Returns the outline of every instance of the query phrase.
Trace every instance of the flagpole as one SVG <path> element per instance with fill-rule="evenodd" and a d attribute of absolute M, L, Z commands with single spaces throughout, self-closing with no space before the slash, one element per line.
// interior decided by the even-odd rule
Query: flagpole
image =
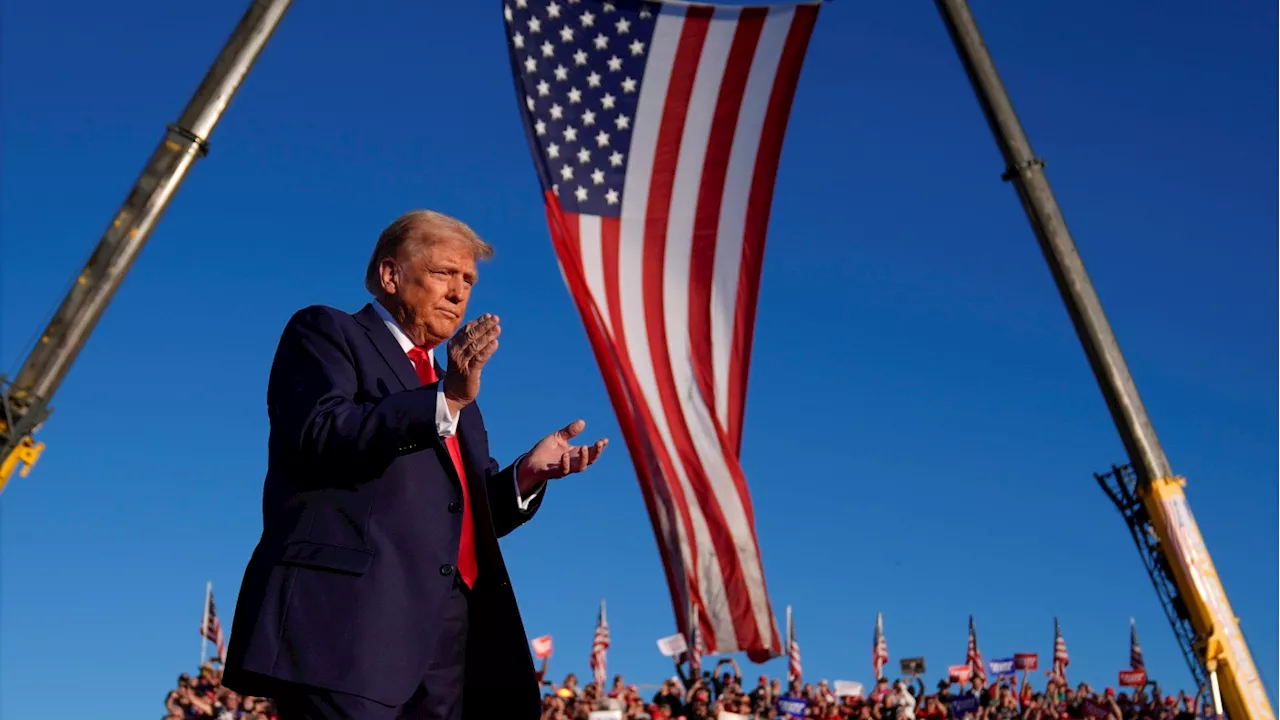
<path fill-rule="evenodd" d="M 200 636 L 201 640 L 200 653 L 200 657 L 197 669 L 204 665 L 207 646 L 206 630 L 208 621 L 209 608 L 212 590 L 212 584 L 210 580 L 207 585 L 203 609 L 202 621 L 200 627 Z"/>
<path fill-rule="evenodd" d="M 1045 175 L 1043 160 L 1035 155 L 965 0 L 935 0 L 1007 166 L 1003 178 L 1013 183 L 1062 296 L 1139 481 L 1145 483 L 1172 476 L 1171 469 L 1100 302 Z"/>

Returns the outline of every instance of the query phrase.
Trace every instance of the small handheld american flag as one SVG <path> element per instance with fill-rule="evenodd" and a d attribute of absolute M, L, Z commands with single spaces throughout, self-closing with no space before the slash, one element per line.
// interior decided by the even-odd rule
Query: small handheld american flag
<path fill-rule="evenodd" d="M 966 662 L 971 669 L 970 677 L 972 683 L 972 679 L 980 678 L 985 682 L 987 678 L 981 654 L 978 646 L 974 621 L 972 615 L 969 618 L 969 631 L 966 658 Z"/>
<path fill-rule="evenodd" d="M 603 692 L 605 688 L 605 684 L 607 677 L 607 651 L 610 646 L 610 634 L 606 616 L 605 601 L 601 600 L 598 620 L 593 639 L 589 664 L 593 671 L 593 678 L 598 691 Z"/>
<path fill-rule="evenodd" d="M 1056 676 L 1065 683 L 1066 681 L 1066 669 L 1069 664 L 1070 660 L 1066 644 L 1061 632 L 1059 620 L 1055 617 L 1055 635 L 1053 655 L 1053 667 L 1052 674 Z"/>
<path fill-rule="evenodd" d="M 216 610 L 211 588 L 207 591 L 203 625 L 201 629 L 201 637 L 214 643 L 217 649 L 219 658 L 225 663 L 225 644 L 222 626 Z"/>
<path fill-rule="evenodd" d="M 875 677 L 877 681 L 883 678 L 883 669 L 888 662 L 889 658 L 886 640 L 883 631 L 882 613 L 878 612 L 876 622 L 873 643 L 873 664 Z"/>
<path fill-rule="evenodd" d="M 1135 619 L 1131 618 L 1130 659 L 1130 665 L 1132 669 L 1145 669 L 1145 665 L 1142 652 L 1136 631 Z"/>
<path fill-rule="evenodd" d="M 802 682 L 803 676 L 800 647 L 795 637 L 794 624 L 791 615 L 791 609 L 788 605 L 787 610 L 787 644 L 788 666 L 788 682 L 793 683 Z"/>
<path fill-rule="evenodd" d="M 632 458 L 660 551 L 679 628 L 689 627 L 689 608 L 695 606 L 708 652 L 721 655 L 742 650 L 758 663 L 782 654 L 782 643 L 770 605 L 754 524 L 754 513 L 739 455 L 759 283 L 774 184 L 790 107 L 818 8 L 818 3 L 749 7 L 631 0 L 503 0 L 503 12 L 516 95 L 542 193 L 556 257 L 583 321 Z"/>

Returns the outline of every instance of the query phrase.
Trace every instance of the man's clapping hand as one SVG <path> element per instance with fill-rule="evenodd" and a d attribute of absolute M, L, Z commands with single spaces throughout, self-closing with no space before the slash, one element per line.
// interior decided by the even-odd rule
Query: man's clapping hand
<path fill-rule="evenodd" d="M 451 413 L 456 414 L 464 407 L 474 402 L 479 393 L 481 373 L 487 361 L 497 349 L 500 331 L 499 318 L 491 314 L 486 314 L 464 326 L 447 344 L 448 365 L 443 383 L 443 391 Z"/>
<path fill-rule="evenodd" d="M 547 480 L 558 478 L 584 470 L 598 459 L 608 443 L 607 438 L 603 438 L 588 446 L 571 446 L 570 441 L 582 432 L 586 423 L 580 419 L 542 439 L 520 460 L 517 473 L 522 495 L 526 495 Z"/>

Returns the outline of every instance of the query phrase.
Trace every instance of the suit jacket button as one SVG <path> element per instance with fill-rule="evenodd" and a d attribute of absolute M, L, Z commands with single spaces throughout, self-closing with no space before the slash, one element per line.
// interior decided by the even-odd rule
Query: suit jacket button
<path fill-rule="evenodd" d="M 445 564 L 440 566 L 439 571 L 442 576 L 448 576 L 452 574 L 454 570 L 453 566 L 449 564 Z"/>
<path fill-rule="evenodd" d="M 448 506 L 449 513 L 454 514 L 461 512 L 462 508 L 461 503 L 454 501 L 456 502 L 451 502 Z"/>

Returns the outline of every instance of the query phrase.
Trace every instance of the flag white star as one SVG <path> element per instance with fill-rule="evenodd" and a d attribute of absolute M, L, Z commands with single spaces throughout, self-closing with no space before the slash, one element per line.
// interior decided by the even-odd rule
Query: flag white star
<path fill-rule="evenodd" d="M 580 16 L 580 21 L 583 27 L 591 27 L 594 25 L 595 15 L 589 11 L 587 11 Z"/>
<path fill-rule="evenodd" d="M 552 142 L 547 147 L 547 154 L 549 158 L 554 159 L 558 158 L 560 149 L 556 143 Z"/>
<path fill-rule="evenodd" d="M 559 194 L 558 184 L 553 184 L 553 192 L 558 198 Z"/>
<path fill-rule="evenodd" d="M 593 71 L 587 76 L 587 80 L 589 87 L 596 88 L 600 86 L 601 82 L 601 76 L 597 73 Z"/>
<path fill-rule="evenodd" d="M 616 167 L 620 167 L 623 163 L 624 158 L 623 154 L 615 150 L 610 156 L 609 159 L 611 166 Z"/>
<path fill-rule="evenodd" d="M 590 126 L 595 124 L 595 112 L 588 109 L 581 115 L 582 123 L 586 126 Z"/>
<path fill-rule="evenodd" d="M 540 136 L 546 134 L 546 123 L 542 120 L 537 120 L 535 124 L 535 128 L 536 134 Z"/>
<path fill-rule="evenodd" d="M 608 205 L 616 205 L 619 201 L 617 190 L 610 188 L 605 195 L 606 201 Z"/>
<path fill-rule="evenodd" d="M 516 0 L 516 4 L 517 8 L 521 9 L 525 9 L 529 6 L 527 0 Z"/>
<path fill-rule="evenodd" d="M 536 107 L 536 103 L 532 97 L 526 95 L 526 105 L 529 111 L 534 111 Z"/>
<path fill-rule="evenodd" d="M 597 50 L 603 50 L 607 48 L 609 38 L 601 33 L 596 36 L 593 41 L 594 45 Z"/>
<path fill-rule="evenodd" d="M 563 81 L 567 80 L 568 73 L 568 69 L 562 65 L 558 65 L 554 70 L 554 75 L 557 81 Z"/>
<path fill-rule="evenodd" d="M 648 5 L 644 5 L 640 11 L 638 16 L 642 19 L 648 19 L 653 17 L 652 13 Z"/>
<path fill-rule="evenodd" d="M 629 117 L 623 114 L 619 114 L 615 120 L 615 126 L 620 131 L 625 130 L 629 128 Z"/>
<path fill-rule="evenodd" d="M 617 8 L 613 4 L 609 2 L 605 2 L 602 6 L 604 12 L 609 13 L 607 12 L 612 12 Z"/>
<path fill-rule="evenodd" d="M 588 55 L 584 50 L 580 49 L 574 53 L 573 57 L 576 65 L 581 66 L 587 64 Z"/>
<path fill-rule="evenodd" d="M 545 41 L 540 47 L 543 57 L 552 57 L 554 54 L 554 47 L 550 41 Z"/>
<path fill-rule="evenodd" d="M 582 186 L 578 186 L 577 190 L 575 192 L 575 197 L 578 202 L 585 202 L 588 197 L 588 192 L 586 188 Z"/>
<path fill-rule="evenodd" d="M 510 5 L 504 5 L 504 16 L 505 20 L 509 23 L 513 21 L 513 12 Z"/>
<path fill-rule="evenodd" d="M 625 34 L 629 33 L 630 23 L 625 17 L 615 23 L 615 27 L 618 34 Z"/>
<path fill-rule="evenodd" d="M 535 73 L 537 66 L 536 60 L 531 56 L 526 59 L 525 64 L 526 71 L 529 73 Z"/>
<path fill-rule="evenodd" d="M 631 93 L 636 91 L 636 80 L 630 77 L 626 77 L 621 83 L 624 93 Z"/>
<path fill-rule="evenodd" d="M 563 42 L 569 43 L 573 41 L 574 31 L 572 27 L 566 25 L 560 29 L 560 36 Z"/>
<path fill-rule="evenodd" d="M 556 2 L 552 2 L 546 7 L 547 13 L 549 18 L 555 19 L 560 17 L 561 8 Z"/>
<path fill-rule="evenodd" d="M 543 78 L 536 86 L 539 96 L 542 97 L 549 95 L 550 91 L 550 84 Z M 530 109 L 533 109 L 532 104 Z"/>
<path fill-rule="evenodd" d="M 644 50 L 644 43 L 637 39 L 632 42 L 629 46 L 632 56 L 638 56 L 643 54 Z"/>
<path fill-rule="evenodd" d="M 605 147 L 609 145 L 610 135 L 602 130 L 597 134 L 595 139 L 599 147 Z"/>
<path fill-rule="evenodd" d="M 616 100 L 615 96 L 607 92 L 602 98 L 602 107 L 607 110 L 614 108 Z"/>
<path fill-rule="evenodd" d="M 577 157 L 580 164 L 585 164 L 589 162 L 591 157 L 590 150 L 585 147 L 581 147 L 577 154 Z"/>
<path fill-rule="evenodd" d="M 560 172 L 562 179 L 566 181 L 572 180 L 574 176 L 574 170 L 571 165 L 565 164 L 567 165 L 562 166 Z"/>
<path fill-rule="evenodd" d="M 568 95 L 569 103 L 573 104 L 581 103 L 581 91 L 575 87 L 574 87 L 569 90 Z"/>
<path fill-rule="evenodd" d="M 596 167 L 591 174 L 592 182 L 597 185 L 604 184 L 605 175 L 603 171 Z"/>
<path fill-rule="evenodd" d="M 541 32 L 541 21 L 535 17 L 531 17 L 527 22 L 527 26 L 530 32 L 534 34 Z"/>
<path fill-rule="evenodd" d="M 615 55 L 606 62 L 610 71 L 615 72 L 620 71 L 622 66 L 622 59 Z"/>
<path fill-rule="evenodd" d="M 577 139 L 577 129 L 572 126 L 566 126 L 563 132 L 563 136 L 566 142 L 575 142 Z"/>
<path fill-rule="evenodd" d="M 517 32 L 512 36 L 512 40 L 513 46 L 517 49 L 524 49 L 524 37 L 521 33 Z"/>
<path fill-rule="evenodd" d="M 553 120 L 561 120 L 563 117 L 563 107 L 557 103 L 553 103 L 549 110 L 550 116 Z"/>

